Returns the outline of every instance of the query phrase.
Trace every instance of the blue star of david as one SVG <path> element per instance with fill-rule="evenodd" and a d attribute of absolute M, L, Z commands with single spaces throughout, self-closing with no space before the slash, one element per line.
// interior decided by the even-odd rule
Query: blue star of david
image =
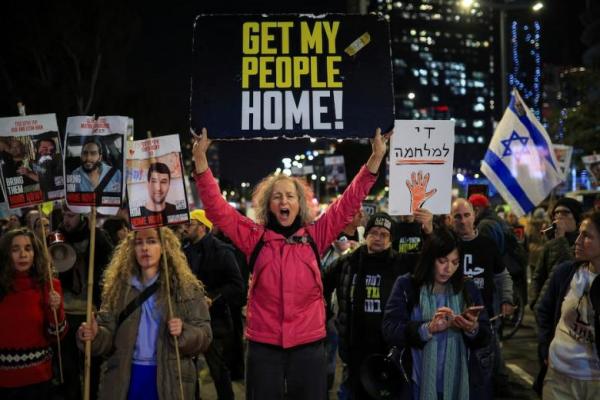
<path fill-rule="evenodd" d="M 504 151 L 501 158 L 508 156 L 516 155 L 514 156 L 519 156 L 523 154 L 528 154 L 529 152 L 527 148 L 527 143 L 530 138 L 523 136 L 519 136 L 517 132 L 513 131 L 511 135 L 508 139 L 502 140 L 500 141 L 504 147 Z M 514 153 L 511 147 L 511 142 L 516 141 L 521 143 L 522 147 L 520 150 Z"/>

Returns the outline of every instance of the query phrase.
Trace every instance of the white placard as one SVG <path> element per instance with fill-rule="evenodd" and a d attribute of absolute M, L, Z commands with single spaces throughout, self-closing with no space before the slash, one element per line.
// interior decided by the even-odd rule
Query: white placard
<path fill-rule="evenodd" d="M 144 229 L 148 228 L 188 222 L 189 216 L 188 205 L 184 180 L 184 170 L 181 155 L 180 138 L 177 134 L 136 141 L 130 141 L 127 156 L 127 183 L 128 201 L 131 225 L 133 229 Z"/>
<path fill-rule="evenodd" d="M 573 151 L 573 147 L 565 145 L 554 144 L 553 148 L 558 164 L 558 168 L 561 173 L 561 180 L 566 181 L 568 172 L 569 174 L 571 161 Z"/>
<path fill-rule="evenodd" d="M 2 174 L 2 187 L 4 191 L 4 196 L 10 208 L 16 208 L 33 206 L 46 201 L 58 200 L 64 197 L 64 183 L 62 157 L 55 113 L 15 117 L 0 118 L 0 162 Z"/>
<path fill-rule="evenodd" d="M 112 210 L 107 213 L 113 214 L 120 208 L 124 197 L 124 177 L 126 173 L 125 158 L 125 136 L 127 132 L 129 121 L 128 117 L 116 116 L 101 116 L 96 119 L 92 116 L 76 116 L 67 118 L 64 166 L 66 184 L 66 201 L 70 209 L 77 212 L 83 212 L 90 206 L 97 206 L 106 211 L 105 207 Z"/>
<path fill-rule="evenodd" d="M 448 214 L 450 210 L 451 197 L 454 147 L 454 135 L 455 125 L 454 121 L 440 120 L 396 120 L 390 148 L 389 167 L 390 171 L 389 184 L 389 215 L 411 215 L 416 207 L 426 208 L 434 214 Z"/>
<path fill-rule="evenodd" d="M 583 156 L 582 159 L 590 175 L 590 179 L 592 183 L 592 185 L 596 187 L 600 186 L 600 154 L 593 154 L 591 155 Z"/>

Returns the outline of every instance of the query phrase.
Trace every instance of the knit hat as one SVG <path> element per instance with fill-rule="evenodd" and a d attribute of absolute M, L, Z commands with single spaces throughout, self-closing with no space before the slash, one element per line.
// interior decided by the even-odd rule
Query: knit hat
<path fill-rule="evenodd" d="M 386 213 L 380 212 L 372 215 L 369 219 L 366 225 L 365 230 L 365 237 L 371 228 L 376 227 L 381 227 L 387 229 L 392 236 L 394 232 L 394 224 L 395 226 L 394 220 Z"/>
<path fill-rule="evenodd" d="M 489 207 L 490 203 L 488 199 L 485 195 L 478 193 L 471 195 L 468 199 L 468 200 L 472 205 L 474 207 L 481 207 L 485 208 Z"/>
<path fill-rule="evenodd" d="M 200 209 L 195 209 L 197 210 L 193 210 L 190 214 L 190 220 L 195 220 L 201 223 L 207 227 L 211 230 L 212 230 L 213 225 L 211 221 L 207 218 L 204 210 Z"/>
<path fill-rule="evenodd" d="M 583 212 L 583 208 L 582 204 L 578 201 L 572 198 L 567 197 L 563 197 L 557 201 L 552 209 L 551 215 L 553 216 L 554 212 L 558 206 L 562 206 L 568 208 L 571 212 L 576 221 L 577 224 L 579 224 L 581 219 L 581 215 Z"/>

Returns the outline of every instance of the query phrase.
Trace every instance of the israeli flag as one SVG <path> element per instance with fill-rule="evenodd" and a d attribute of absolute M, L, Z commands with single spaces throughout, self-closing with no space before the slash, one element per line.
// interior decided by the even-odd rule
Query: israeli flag
<path fill-rule="evenodd" d="M 495 131 L 481 166 L 482 173 L 486 176 L 517 215 L 520 216 L 533 210 L 538 204 L 542 202 L 553 189 L 562 182 L 562 178 L 551 141 L 545 129 L 538 121 L 531 110 L 526 106 L 518 92 L 513 90 L 510 103 Z"/>

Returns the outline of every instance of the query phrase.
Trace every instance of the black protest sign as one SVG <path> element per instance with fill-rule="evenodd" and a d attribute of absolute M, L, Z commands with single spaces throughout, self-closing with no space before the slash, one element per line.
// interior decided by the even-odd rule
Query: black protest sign
<path fill-rule="evenodd" d="M 386 130 L 392 128 L 394 120 L 393 92 L 388 23 L 383 17 L 374 15 L 345 15 L 330 14 L 321 16 L 295 15 L 200 15 L 195 22 L 191 104 L 191 128 L 198 133 L 203 126 L 207 128 L 211 137 L 219 139 L 250 138 L 301 137 L 305 136 L 334 138 L 371 137 L 376 127 Z"/>

